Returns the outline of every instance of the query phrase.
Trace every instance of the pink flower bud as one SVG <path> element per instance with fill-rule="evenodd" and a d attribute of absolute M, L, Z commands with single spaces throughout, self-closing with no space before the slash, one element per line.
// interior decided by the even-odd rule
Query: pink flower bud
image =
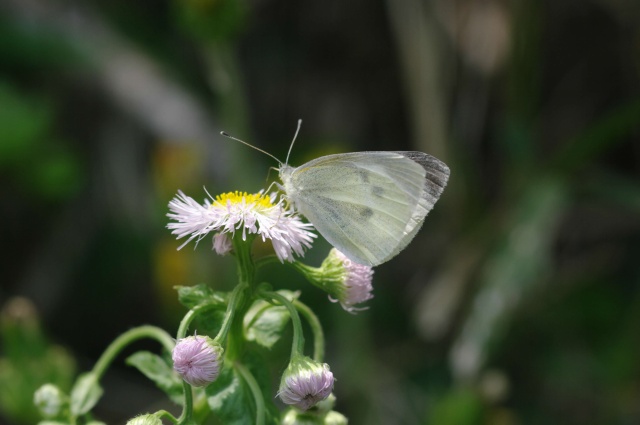
<path fill-rule="evenodd" d="M 232 242 L 230 237 L 228 233 L 216 233 L 213 238 L 213 248 L 217 254 L 223 256 L 228 254 L 232 249 Z"/>
<path fill-rule="evenodd" d="M 196 387 L 202 387 L 206 386 L 217 379 L 221 368 L 223 359 L 222 357 L 224 350 L 220 345 L 207 336 L 199 336 L 195 335 L 179 340 L 173 350 L 172 357 L 174 364 L 174 369 L 189 384 Z"/>
<path fill-rule="evenodd" d="M 304 411 L 315 405 L 329 396 L 333 389 L 334 380 L 333 375 L 327 364 L 319 363 L 314 361 L 308 357 L 299 355 L 294 357 L 285 371 L 282 377 L 278 395 L 285 404 L 292 405 Z"/>

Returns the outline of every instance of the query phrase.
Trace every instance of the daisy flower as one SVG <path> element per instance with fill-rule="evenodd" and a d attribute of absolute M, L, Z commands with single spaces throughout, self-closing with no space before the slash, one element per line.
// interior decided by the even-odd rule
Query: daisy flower
<path fill-rule="evenodd" d="M 202 205 L 180 191 L 177 196 L 168 203 L 170 211 L 167 215 L 172 221 L 167 226 L 178 239 L 189 236 L 179 249 L 194 239 L 198 242 L 209 233 L 214 232 L 214 250 L 222 256 L 231 250 L 231 239 L 239 231 L 246 242 L 247 234 L 255 234 L 261 237 L 263 241 L 270 239 L 276 254 L 280 261 L 293 261 L 294 255 L 303 256 L 305 249 L 309 248 L 316 235 L 311 232 L 314 226 L 303 222 L 295 213 L 284 208 L 281 201 L 276 202 L 276 193 L 269 196 L 263 193 L 251 194 L 244 192 L 230 192 L 219 195 L 212 201 L 207 199 Z"/>

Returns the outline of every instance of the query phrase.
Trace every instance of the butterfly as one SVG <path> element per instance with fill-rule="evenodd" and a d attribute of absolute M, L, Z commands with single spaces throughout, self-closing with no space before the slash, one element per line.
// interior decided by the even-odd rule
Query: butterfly
<path fill-rule="evenodd" d="M 426 216 L 440 197 L 448 181 L 450 171 L 446 164 L 434 157 L 423 152 L 365 151 L 322 156 L 297 167 L 293 167 L 280 161 L 279 174 L 286 197 L 298 212 L 305 216 L 328 242 L 356 263 L 375 267 L 393 258 L 409 244 L 421 227 Z"/>

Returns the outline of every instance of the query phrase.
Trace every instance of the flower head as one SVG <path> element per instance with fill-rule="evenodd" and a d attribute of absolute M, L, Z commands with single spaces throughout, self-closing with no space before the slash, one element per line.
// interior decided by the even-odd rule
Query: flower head
<path fill-rule="evenodd" d="M 175 221 L 166 226 L 179 238 L 189 236 L 187 240 L 179 249 L 194 239 L 198 241 L 211 232 L 218 234 L 235 236 L 236 231 L 241 231 L 242 239 L 247 240 L 247 234 L 258 234 L 263 240 L 270 239 L 279 260 L 293 261 L 293 254 L 303 257 L 305 249 L 310 247 L 316 235 L 311 232 L 313 226 L 304 222 L 294 213 L 284 208 L 281 201 L 277 202 L 275 193 L 270 196 L 262 193 L 250 194 L 243 192 L 230 192 L 219 195 L 212 201 L 206 200 L 202 206 L 179 190 L 177 196 L 170 201 L 168 217 Z M 230 240 L 214 239 L 214 249 L 219 253 L 225 254 L 231 249 Z"/>
<path fill-rule="evenodd" d="M 359 264 L 351 260 L 338 250 L 333 248 L 327 257 L 319 268 L 314 268 L 303 265 L 296 265 L 307 277 L 313 284 L 328 292 L 330 301 L 339 302 L 346 311 L 353 313 L 364 308 L 355 307 L 357 305 L 373 298 L 372 292 L 373 288 L 371 284 L 374 272 L 371 267 Z"/>
<path fill-rule="evenodd" d="M 315 362 L 307 356 L 297 355 L 291 361 L 284 373 L 281 380 L 278 395 L 285 404 L 292 405 L 303 411 L 308 409 L 325 399 L 330 395 L 333 389 L 334 380 L 333 375 L 327 364 Z"/>
<path fill-rule="evenodd" d="M 172 356 L 174 368 L 186 382 L 195 387 L 202 387 L 206 386 L 217 379 L 222 365 L 223 348 L 209 337 L 195 335 L 179 340 L 172 352 Z"/>

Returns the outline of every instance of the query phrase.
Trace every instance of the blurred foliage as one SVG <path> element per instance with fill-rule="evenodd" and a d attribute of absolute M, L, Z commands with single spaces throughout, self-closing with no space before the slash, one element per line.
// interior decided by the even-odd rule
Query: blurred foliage
<path fill-rule="evenodd" d="M 3 130 L 0 136 L 0 173 L 12 178 L 18 189 L 28 192 L 34 192 L 34 196 L 54 200 L 63 199 L 77 193 L 83 183 L 83 175 L 80 162 L 76 154 L 65 143 L 53 140 L 56 136 L 52 134 L 53 111 L 46 101 L 30 98 L 18 92 L 6 82 L 0 82 L 0 126 Z"/>
<path fill-rule="evenodd" d="M 41 332 L 39 319 L 32 304 L 26 299 L 16 298 L 11 300 L 4 305 L 1 314 L 0 330 L 3 350 L 3 356 L 0 360 L 0 409 L 8 419 L 13 421 L 17 424 L 34 424 L 39 421 L 40 416 L 34 404 L 34 392 L 45 383 L 51 383 L 64 390 L 70 389 L 75 370 L 75 363 L 70 354 L 60 346 L 50 344 Z"/>
<path fill-rule="evenodd" d="M 1 239 L 0 297 L 29 296 L 41 312 L 46 331 L 91 363 L 121 331 L 143 322 L 158 323 L 171 333 L 183 311 L 172 288 L 204 282 L 211 291 L 227 290 L 235 272 L 232 261 L 212 255 L 209 241 L 181 250 L 166 230 L 166 204 L 179 188 L 197 199 L 228 190 L 256 191 L 266 186 L 270 158 L 218 136 L 221 129 L 283 158 L 299 118 L 305 120 L 290 162 L 295 165 L 328 153 L 362 150 L 423 150 L 442 158 L 453 170 L 449 186 L 411 247 L 375 272 L 375 298 L 367 311 L 348 316 L 313 288 L 303 287 L 295 274 L 264 271 L 264 278 L 280 288 L 301 291 L 301 300 L 319 313 L 328 337 L 327 359 L 337 377 L 337 408 L 355 424 L 515 425 L 540 423 L 624 425 L 640 422 L 640 340 L 636 329 L 640 319 L 640 97 L 640 6 L 636 0 L 604 1 L 393 0 L 313 1 L 169 0 L 63 2 L 7 0 L 0 5 L 0 113 Z M 68 391 L 71 361 L 45 342 L 38 329 L 3 324 L 1 382 L 26 374 L 15 392 L 0 391 L 2 420 L 32 424 L 32 391 L 49 378 Z M 161 398 L 150 382 L 147 387 L 118 370 L 98 408 L 108 423 L 119 423 Z M 317 266 L 328 249 L 319 241 L 305 258 Z M 269 354 L 275 359 L 288 349 L 277 342 Z M 256 255 L 265 254 L 265 246 L 256 246 Z M 108 398 L 113 393 L 137 396 Z"/>

